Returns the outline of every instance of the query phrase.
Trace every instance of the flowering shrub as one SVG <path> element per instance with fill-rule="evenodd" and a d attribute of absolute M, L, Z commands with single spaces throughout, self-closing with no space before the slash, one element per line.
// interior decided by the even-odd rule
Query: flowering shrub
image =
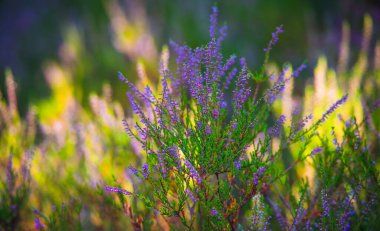
<path fill-rule="evenodd" d="M 352 194 L 334 200 L 341 203 L 336 216 L 340 223 L 331 224 L 327 219 L 332 219 L 329 198 L 333 195 L 330 190 L 344 181 L 329 182 L 335 177 L 335 162 L 323 160 L 323 158 L 342 158 L 338 148 L 333 156 L 330 150 L 325 150 L 327 140 L 321 137 L 322 147 L 309 147 L 312 137 L 318 136 L 316 129 L 323 124 L 333 112 L 347 100 L 347 95 L 336 101 L 314 124 L 306 126 L 312 115 L 300 119 L 280 117 L 276 119 L 271 117 L 271 105 L 284 89 L 289 80 L 298 76 L 306 66 L 303 64 L 289 76 L 285 76 L 286 69 L 277 76 L 275 84 L 259 97 L 259 87 L 270 77 L 265 74 L 265 66 L 268 61 L 269 53 L 283 31 L 282 26 L 277 28 L 265 50 L 266 56 L 262 70 L 255 72 L 250 71 L 244 58 L 238 59 L 234 56 L 225 59 L 221 52 L 221 44 L 226 34 L 226 26 L 218 30 L 217 19 L 217 11 L 215 7 L 210 17 L 210 41 L 206 46 L 193 48 L 172 43 L 172 47 L 177 55 L 175 73 L 162 64 L 160 70 L 162 91 L 156 96 L 148 85 L 142 93 L 120 73 L 120 79 L 128 85 L 130 90 L 127 94 L 133 112 L 137 118 L 136 122 L 124 121 L 125 128 L 128 134 L 139 142 L 146 154 L 146 161 L 139 170 L 129 166 L 130 172 L 147 187 L 137 188 L 134 193 L 121 188 L 106 186 L 105 190 L 140 199 L 147 208 L 152 208 L 154 213 L 169 217 L 168 223 L 174 228 L 182 228 L 207 230 L 242 229 L 248 228 L 260 230 L 266 230 L 269 226 L 271 217 L 276 217 L 281 227 L 287 229 L 310 228 L 310 221 L 317 227 L 328 229 L 337 227 L 344 229 L 349 226 L 349 220 L 352 215 Z M 272 190 L 292 169 L 297 164 L 302 162 L 314 157 L 315 166 L 318 171 L 318 193 L 311 192 L 307 182 L 301 185 L 298 202 L 293 195 L 294 202 L 291 206 L 282 195 L 277 195 Z M 288 147 L 294 144 L 298 144 L 297 159 L 286 167 L 281 164 L 282 158 Z M 310 216 L 322 193 L 322 215 Z M 278 206 L 271 196 L 282 198 L 282 205 Z M 248 208 L 253 199 L 251 218 L 247 218 Z M 139 229 L 150 223 L 142 221 L 136 224 Z M 283 129 L 286 119 L 292 120 L 288 129 Z M 333 176 L 326 177 L 327 171 L 332 171 Z M 342 173 L 349 170 L 342 165 Z M 276 215 L 270 215 L 270 206 Z M 292 214 L 292 220 L 286 217 Z M 307 203 L 309 210 L 304 209 Z M 374 182 L 378 182 L 375 174 Z"/>
<path fill-rule="evenodd" d="M 30 157 L 24 161 L 24 163 L 21 167 L 20 171 L 22 175 L 21 177 L 17 174 L 13 166 L 13 157 L 11 154 L 8 159 L 6 168 L 5 169 L 5 180 L 1 182 L 5 184 L 1 186 L 5 189 L 0 192 L 0 226 L 6 230 L 14 230 L 21 227 L 19 226 L 22 214 L 27 203 L 30 191 L 29 187 L 30 179 L 29 165 Z"/>
<path fill-rule="evenodd" d="M 89 104 L 92 110 L 86 110 L 75 97 L 71 80 L 72 69 L 65 65 L 49 64 L 46 69 L 47 77 L 52 93 L 48 100 L 32 106 L 24 119 L 19 114 L 17 108 L 16 85 L 10 71 L 6 72 L 6 98 L 0 92 L 0 149 L 4 155 L 0 159 L 0 230 L 142 230 L 184 230 L 380 230 L 378 221 L 380 190 L 378 156 L 379 107 L 378 84 L 375 80 L 367 92 L 366 84 L 355 76 L 379 76 L 379 66 L 370 72 L 358 63 L 354 65 L 350 80 L 348 89 L 341 83 L 334 85 L 333 71 L 329 71 L 326 89 L 335 86 L 333 93 L 324 91 L 324 80 L 315 83 L 315 96 L 307 98 L 311 86 L 307 86 L 304 97 L 296 109 L 292 106 L 291 85 L 307 65 L 301 64 L 294 72 L 289 64 L 277 73 L 271 70 L 269 61 L 270 53 L 283 31 L 283 26 L 278 26 L 265 50 L 265 60 L 259 71 L 250 70 L 245 60 L 232 56 L 225 58 L 221 51 L 221 45 L 226 33 L 226 26 L 218 30 L 216 9 L 212 10 L 210 31 L 211 39 L 204 47 L 192 48 L 172 43 L 171 48 L 177 54 L 176 69 L 168 68 L 168 55 L 165 48 L 160 70 L 161 80 L 159 94 L 154 86 L 140 87 L 149 81 L 142 64 L 137 67 L 142 80 L 135 85 L 120 74 L 120 78 L 131 88 L 127 94 L 134 115 L 124 121 L 125 129 L 132 138 L 131 143 L 124 133 L 121 122 L 124 113 L 119 103 L 112 100 L 110 87 L 105 86 L 103 96 L 92 95 Z M 338 108 L 341 115 L 330 119 Z M 325 73 L 327 66 L 322 68 L 314 73 Z M 124 170 L 126 159 L 132 165 Z M 276 110 L 280 102 L 283 111 Z M 356 87 L 364 85 L 363 92 Z M 108 184 L 113 177 L 116 183 Z"/>

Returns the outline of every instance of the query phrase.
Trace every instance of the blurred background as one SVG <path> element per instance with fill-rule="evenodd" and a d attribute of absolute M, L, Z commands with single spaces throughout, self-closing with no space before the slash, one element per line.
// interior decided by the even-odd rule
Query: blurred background
<path fill-rule="evenodd" d="M 29 104 L 40 101 L 51 94 L 46 78 L 46 68 L 53 62 L 60 63 L 70 69 L 70 80 L 74 86 L 75 96 L 86 106 L 90 92 L 100 92 L 104 83 L 110 83 L 121 101 L 125 98 L 117 80 L 117 71 L 126 72 L 129 78 L 134 78 L 137 61 L 143 62 L 152 77 L 157 76 L 156 65 L 162 46 L 173 40 L 177 42 L 184 42 L 192 46 L 203 44 L 208 38 L 208 18 L 211 6 L 218 5 L 220 12 L 220 22 L 226 22 L 229 28 L 224 50 L 227 55 L 233 53 L 247 58 L 252 69 L 258 66 L 263 62 L 263 50 L 276 26 L 283 24 L 285 31 L 272 55 L 272 59 L 281 62 L 288 61 L 297 65 L 307 59 L 311 65 L 316 63 L 317 57 L 322 54 L 327 56 L 330 65 L 336 65 L 342 33 L 342 25 L 345 20 L 350 26 L 350 41 L 351 55 L 355 56 L 361 45 L 364 13 L 369 13 L 375 22 L 380 20 L 380 1 L 372 0 L 256 0 L 219 1 L 207 0 L 182 1 L 178 0 L 115 0 L 111 1 L 105 0 L 33 0 L 1 0 L 0 5 L 0 79 L 4 79 L 6 66 L 12 70 L 17 84 L 17 95 L 21 114 L 25 115 Z M 375 38 L 379 33 L 379 25 L 374 23 Z M 0 81 L 1 91 L 5 90 L 5 81 Z M 371 40 L 372 45 L 377 41 Z"/>
<path fill-rule="evenodd" d="M 263 64 L 264 58 L 263 48 L 267 45 L 276 26 L 283 25 L 285 30 L 271 54 L 268 71 L 278 72 L 284 63 L 292 63 L 295 68 L 307 60 L 309 68 L 284 91 L 282 100 L 274 102 L 274 116 L 283 114 L 290 118 L 293 108 L 300 107 L 303 115 L 312 113 L 317 120 L 330 105 L 346 93 L 350 94 L 349 101 L 342 112 L 345 120 L 355 115 L 359 122 L 365 118 L 369 125 L 361 132 L 369 134 L 368 140 L 372 153 L 379 152 L 380 110 L 372 111 L 379 107 L 380 75 L 380 22 L 380 1 L 372 0 L 196 0 L 189 1 L 167 0 L 0 0 L 0 175 L 3 182 L 11 175 L 1 169 L 9 169 L 9 155 L 13 157 L 13 167 L 19 174 L 11 191 L 5 184 L 0 184 L 0 201 L 9 201 L 0 205 L 0 222 L 16 223 L 13 219 L 25 218 L 18 222 L 27 227 L 33 227 L 33 218 L 42 214 L 32 212 L 32 208 L 50 214 L 57 211 L 57 206 L 64 202 L 70 204 L 73 198 L 82 204 L 78 220 L 86 230 L 129 227 L 130 222 L 121 218 L 119 211 L 110 209 L 107 205 L 115 205 L 111 197 L 99 197 L 103 183 L 114 184 L 114 177 L 125 189 L 132 190 L 139 183 L 128 171 L 128 165 L 139 167 L 145 158 L 139 147 L 123 130 L 122 121 L 128 110 L 125 94 L 128 88 L 117 79 L 119 70 L 140 88 L 147 84 L 156 84 L 159 78 L 158 65 L 161 55 L 170 41 L 187 44 L 193 47 L 204 45 L 209 39 L 209 16 L 212 6 L 217 5 L 220 13 L 219 22 L 228 24 L 228 35 L 223 45 L 224 55 L 235 54 L 246 58 L 250 69 L 255 70 Z M 29 179 L 32 193 L 23 200 L 12 199 L 24 194 L 15 193 Z M 21 174 L 26 165 L 30 167 L 31 180 Z M 298 175 L 314 174 L 303 167 L 298 170 Z M 327 126 L 337 126 L 339 120 L 334 117 Z M 13 216 L 15 200 L 19 205 L 16 210 L 21 216 Z M 331 131 L 324 130 L 320 134 L 326 134 Z M 297 150 L 288 150 L 294 154 Z"/>

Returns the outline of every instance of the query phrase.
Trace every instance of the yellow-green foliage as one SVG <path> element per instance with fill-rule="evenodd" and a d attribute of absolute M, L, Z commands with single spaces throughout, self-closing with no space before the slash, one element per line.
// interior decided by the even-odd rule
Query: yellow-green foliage
<path fill-rule="evenodd" d="M 302 116 L 313 115 L 313 119 L 308 123 L 309 125 L 318 121 L 330 106 L 344 95 L 348 94 L 348 101 L 343 105 L 333 114 L 329 116 L 324 126 L 316 130 L 323 137 L 328 137 L 332 138 L 332 130 L 333 128 L 339 142 L 342 140 L 344 123 L 341 121 L 355 117 L 359 124 L 366 120 L 370 123 L 368 127 L 362 126 L 360 128 L 361 136 L 365 135 L 371 142 L 379 138 L 375 136 L 380 129 L 380 125 L 379 120 L 375 118 L 376 114 L 371 112 L 371 99 L 376 99 L 380 85 L 380 47 L 378 42 L 374 51 L 375 56 L 373 62 L 369 59 L 370 47 L 370 43 L 372 36 L 373 22 L 370 16 L 366 15 L 364 19 L 362 46 L 358 54 L 350 54 L 350 32 L 349 25 L 345 23 L 342 29 L 342 38 L 339 57 L 337 67 L 333 67 L 329 65 L 327 57 L 323 56 L 319 57 L 316 65 L 313 69 L 313 75 L 311 81 L 306 82 L 304 94 L 301 101 L 293 91 L 294 79 L 290 79 L 282 95 L 281 100 L 277 100 L 273 105 L 277 115 L 284 114 L 290 124 L 293 110 L 300 108 Z M 298 176 L 307 177 L 312 181 L 314 176 L 314 172 L 312 172 L 310 167 L 299 165 L 297 169 Z M 293 157 L 290 158 L 295 158 L 300 146 L 294 145 L 289 149 Z M 314 148 L 321 145 L 319 140 L 316 136 L 312 141 Z M 273 64 L 267 68 L 269 73 L 278 72 Z M 289 68 L 285 75 L 290 75 L 293 68 Z M 356 57 L 354 64 L 350 65 L 352 57 Z M 333 143 L 329 144 L 333 147 Z"/>
<path fill-rule="evenodd" d="M 121 122 L 124 117 L 124 113 L 119 103 L 112 101 L 111 96 L 112 92 L 109 86 L 105 84 L 102 97 L 92 93 L 90 100 L 91 110 L 85 110 L 75 98 L 73 92 L 73 84 L 66 68 L 54 63 L 47 65 L 45 74 L 51 89 L 51 96 L 30 108 L 25 121 L 21 119 L 17 109 L 16 84 L 13 79 L 11 71 L 7 71 L 6 83 L 7 87 L 7 100 L 1 97 L 0 106 L 0 148 L 3 154 L 0 160 L 1 167 L 6 165 L 9 154 L 13 154 L 13 161 L 15 169 L 20 169 L 20 164 L 27 157 L 25 153 L 30 152 L 34 153 L 31 165 L 31 187 L 30 204 L 46 212 L 50 210 L 52 205 L 59 205 L 63 202 L 68 202 L 72 198 L 82 198 L 86 204 L 94 206 L 87 209 L 91 210 L 91 223 L 105 225 L 101 221 L 100 206 L 102 202 L 94 203 L 99 199 L 97 185 L 102 188 L 102 182 L 107 181 L 112 182 L 112 175 L 116 175 L 118 179 L 124 179 L 124 170 L 127 165 L 126 160 L 137 162 L 136 158 L 129 146 L 129 139 L 125 134 Z M 0 176 L 4 179 L 4 174 L 2 170 Z M 133 185 L 123 185 L 129 189 Z M 25 216 L 32 216 L 31 212 Z"/>

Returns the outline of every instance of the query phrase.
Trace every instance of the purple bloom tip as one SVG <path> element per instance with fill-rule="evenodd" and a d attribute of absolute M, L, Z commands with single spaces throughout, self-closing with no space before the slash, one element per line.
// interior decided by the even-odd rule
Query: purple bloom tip
<path fill-rule="evenodd" d="M 311 153 L 310 156 L 312 157 L 316 155 L 316 153 L 322 152 L 324 150 L 320 147 L 315 148 Z"/>
<path fill-rule="evenodd" d="M 216 210 L 213 208 L 211 212 L 212 216 L 217 216 L 218 214 L 217 210 Z"/>
<path fill-rule="evenodd" d="M 138 174 L 138 170 L 130 166 L 128 167 L 129 173 L 131 173 L 133 175 L 137 175 Z"/>
<path fill-rule="evenodd" d="M 120 81 L 124 81 L 125 79 L 124 75 L 120 72 L 119 71 L 118 76 Z"/>
<path fill-rule="evenodd" d="M 39 218 L 35 218 L 34 221 L 35 225 L 35 229 L 40 230 L 41 229 L 45 229 L 46 228 L 44 224 L 41 222 Z"/>
<path fill-rule="evenodd" d="M 239 170 L 241 167 L 241 162 L 239 159 L 238 161 L 234 161 L 234 163 L 236 170 Z"/>
<path fill-rule="evenodd" d="M 147 163 L 145 163 L 144 165 L 143 163 L 142 170 L 142 171 L 144 179 L 147 179 L 150 172 L 149 171 L 149 167 Z"/>
<path fill-rule="evenodd" d="M 132 193 L 128 191 L 118 187 L 105 186 L 105 191 L 110 192 L 123 193 L 121 194 L 128 195 L 132 195 Z"/>

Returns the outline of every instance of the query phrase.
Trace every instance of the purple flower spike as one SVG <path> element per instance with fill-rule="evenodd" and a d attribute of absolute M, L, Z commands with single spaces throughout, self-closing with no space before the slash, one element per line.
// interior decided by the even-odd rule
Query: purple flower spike
<path fill-rule="evenodd" d="M 238 161 L 234 161 L 234 163 L 236 170 L 239 170 L 241 167 L 241 162 L 239 159 Z"/>
<path fill-rule="evenodd" d="M 35 225 L 35 229 L 39 230 L 44 229 L 47 227 L 41 222 L 39 218 L 35 218 L 34 221 Z"/>
<path fill-rule="evenodd" d="M 280 130 L 286 119 L 287 118 L 283 115 L 281 115 L 273 127 L 269 129 L 268 134 L 270 138 L 271 136 L 271 138 L 275 136 L 278 136 L 280 134 Z"/>
<path fill-rule="evenodd" d="M 332 114 L 338 107 L 342 105 L 347 101 L 348 97 L 347 93 L 345 96 L 344 96 L 333 104 L 322 116 L 322 118 L 316 123 L 317 125 L 326 121 L 330 114 Z"/>
<path fill-rule="evenodd" d="M 185 160 L 184 159 L 185 166 L 188 168 L 190 177 L 194 178 L 197 182 L 199 184 L 201 184 L 202 181 L 200 176 L 199 175 L 197 171 L 194 167 L 189 161 Z"/>
<path fill-rule="evenodd" d="M 271 88 L 267 90 L 266 95 L 266 101 L 270 104 L 272 104 L 283 91 L 284 91 L 286 82 L 283 78 L 284 75 L 282 74 L 280 74 L 279 79 L 279 81 L 274 84 Z M 284 69 L 284 71 L 283 74 L 285 71 Z"/>
<path fill-rule="evenodd" d="M 218 110 L 214 109 L 212 112 L 212 114 L 214 118 L 214 119 L 218 119 L 218 118 L 220 114 Z"/>
<path fill-rule="evenodd" d="M 266 168 L 264 167 L 260 167 L 254 175 L 253 177 L 253 181 L 254 185 L 256 185 L 257 186 L 261 177 L 262 177 L 264 173 Z"/>
<path fill-rule="evenodd" d="M 206 135 L 210 135 L 211 133 L 211 131 L 210 126 L 206 126 Z"/>
<path fill-rule="evenodd" d="M 251 89 L 249 86 L 249 82 L 250 76 L 248 72 L 247 73 L 247 68 L 245 62 L 245 60 L 241 60 L 241 61 L 243 68 L 241 72 L 238 77 L 236 84 L 236 87 L 233 92 L 233 103 L 237 113 L 238 113 L 250 96 L 251 94 Z"/>
<path fill-rule="evenodd" d="M 316 153 L 322 152 L 324 150 L 320 147 L 315 148 L 312 152 L 311 151 L 310 157 L 313 157 L 317 154 Z"/>
<path fill-rule="evenodd" d="M 105 186 L 105 191 L 110 192 L 123 193 L 121 194 L 128 195 L 132 195 L 132 193 L 128 191 L 118 187 Z"/>
<path fill-rule="evenodd" d="M 194 203 L 198 202 L 197 201 L 197 199 L 191 191 L 192 190 L 186 189 L 186 193 L 190 198 L 193 202 Z"/>
<path fill-rule="evenodd" d="M 322 192 L 322 203 L 323 217 L 328 217 L 330 214 L 330 202 L 329 198 L 327 194 L 327 190 L 325 189 L 323 189 Z"/>
<path fill-rule="evenodd" d="M 218 9 L 215 7 L 213 7 L 212 10 L 212 14 L 210 16 L 210 27 L 209 31 L 210 35 L 211 38 L 215 38 L 216 37 L 218 24 L 217 22 L 218 18 Z"/>
<path fill-rule="evenodd" d="M 257 174 L 260 178 L 264 173 L 266 168 L 264 167 L 260 167 L 257 172 Z"/>
<path fill-rule="evenodd" d="M 176 146 L 172 146 L 174 147 L 169 147 L 167 150 L 167 151 L 169 154 L 169 155 L 172 159 L 176 165 L 178 172 L 181 172 L 182 168 L 181 159 Z"/>
<path fill-rule="evenodd" d="M 138 170 L 130 166 L 128 168 L 129 173 L 133 175 L 137 176 L 138 172 Z"/>
<path fill-rule="evenodd" d="M 296 78 L 297 76 L 298 78 L 299 74 L 308 66 L 305 64 L 300 65 L 295 71 L 294 70 L 292 76 Z"/>
<path fill-rule="evenodd" d="M 148 165 L 146 162 L 144 165 L 143 163 L 142 170 L 142 171 L 144 179 L 147 179 L 149 174 L 150 174 Z"/>
<path fill-rule="evenodd" d="M 278 41 L 279 34 L 283 33 L 284 32 L 283 27 L 283 25 L 281 25 L 276 27 L 276 31 L 272 33 L 272 37 L 269 43 L 268 42 L 268 46 L 264 49 L 264 52 L 269 52 Z"/>
<path fill-rule="evenodd" d="M 340 227 L 340 231 L 341 230 L 347 231 L 350 230 L 350 223 L 351 217 L 355 214 L 355 210 L 352 205 L 351 202 L 351 198 L 348 196 L 343 199 L 342 203 L 340 203 L 340 209 L 344 210 L 343 211 L 341 215 L 340 213 L 340 217 L 338 223 Z"/>

